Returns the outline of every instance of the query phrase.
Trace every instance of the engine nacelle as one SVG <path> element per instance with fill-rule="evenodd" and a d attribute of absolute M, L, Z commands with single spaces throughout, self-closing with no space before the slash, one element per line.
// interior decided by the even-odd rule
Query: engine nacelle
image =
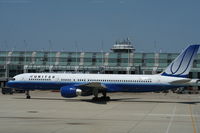
<path fill-rule="evenodd" d="M 67 98 L 71 98 L 76 97 L 82 94 L 82 90 L 72 87 L 66 86 L 65 86 L 61 88 L 60 91 L 62 96 Z"/>

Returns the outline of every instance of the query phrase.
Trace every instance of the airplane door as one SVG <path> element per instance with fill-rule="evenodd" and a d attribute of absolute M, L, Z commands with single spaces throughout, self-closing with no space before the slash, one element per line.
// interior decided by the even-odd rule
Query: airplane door
<path fill-rule="evenodd" d="M 57 85 L 60 85 L 61 83 L 60 79 L 61 78 L 57 77 L 55 79 Z"/>
<path fill-rule="evenodd" d="M 25 78 L 23 76 L 21 80 L 24 81 L 25 81 Z"/>
<path fill-rule="evenodd" d="M 158 85 L 159 84 L 161 84 L 161 79 L 159 77 L 157 80 Z"/>
<path fill-rule="evenodd" d="M 161 82 L 162 82 L 160 78 L 158 78 L 157 81 L 157 83 L 160 87 L 157 89 L 162 89 L 164 87 L 161 86 Z"/>

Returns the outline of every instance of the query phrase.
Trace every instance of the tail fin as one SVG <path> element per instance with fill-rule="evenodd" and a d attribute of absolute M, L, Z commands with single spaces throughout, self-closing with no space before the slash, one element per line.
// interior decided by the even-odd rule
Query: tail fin
<path fill-rule="evenodd" d="M 190 45 L 168 66 L 163 73 L 160 74 L 164 76 L 181 77 L 188 77 L 189 72 L 192 66 L 194 59 L 197 55 L 198 49 L 200 45 Z"/>

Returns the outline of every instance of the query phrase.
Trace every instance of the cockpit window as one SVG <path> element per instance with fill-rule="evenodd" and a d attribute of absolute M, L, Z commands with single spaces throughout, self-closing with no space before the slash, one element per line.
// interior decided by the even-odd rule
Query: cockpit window
<path fill-rule="evenodd" d="M 9 79 L 13 81 L 16 79 L 14 78 Z"/>

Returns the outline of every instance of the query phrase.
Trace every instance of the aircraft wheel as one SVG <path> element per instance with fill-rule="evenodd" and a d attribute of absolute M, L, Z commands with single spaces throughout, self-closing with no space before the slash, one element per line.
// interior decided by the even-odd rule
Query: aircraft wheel
<path fill-rule="evenodd" d="M 104 97 L 103 95 L 100 99 L 104 101 L 110 101 L 110 97 L 108 96 Z"/>
<path fill-rule="evenodd" d="M 106 101 L 110 101 L 110 97 L 108 96 L 104 99 L 106 99 Z"/>
<path fill-rule="evenodd" d="M 92 101 L 98 101 L 100 99 L 98 97 L 94 97 L 93 96 Z"/>

